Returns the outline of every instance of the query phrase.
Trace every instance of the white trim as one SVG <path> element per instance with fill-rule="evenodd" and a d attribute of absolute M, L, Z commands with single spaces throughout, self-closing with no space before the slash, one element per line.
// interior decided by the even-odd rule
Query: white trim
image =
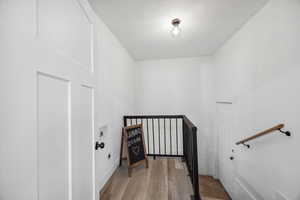
<path fill-rule="evenodd" d="M 72 86 L 70 81 L 68 84 L 68 152 L 69 150 L 68 154 L 69 158 L 68 159 L 69 171 L 68 169 L 69 181 L 69 200 L 72 200 L 72 185 L 73 187 L 72 178 L 72 95 L 72 90 L 71 92 Z"/>
<path fill-rule="evenodd" d="M 93 73 L 94 73 L 94 24 L 93 24 L 91 19 L 89 15 L 87 10 L 86 9 L 86 5 L 82 5 L 84 4 L 79 0 L 75 0 L 78 4 L 80 9 L 83 13 L 87 20 L 90 26 L 90 53 L 91 51 L 90 60 L 90 72 Z"/>
<path fill-rule="evenodd" d="M 91 61 L 91 70 L 90 68 L 91 73 L 94 73 L 95 71 L 95 57 L 94 52 L 95 54 L 95 48 L 94 50 L 95 46 L 95 41 L 94 26 L 92 23 L 90 26 L 91 39 L 91 43 L 90 48 L 91 48 L 90 52 L 91 50 L 91 56 L 90 54 L 91 58 L 90 57 Z"/>
<path fill-rule="evenodd" d="M 236 178 L 235 181 L 240 188 L 241 188 L 244 193 L 248 195 L 248 197 L 252 200 L 259 200 L 257 199 L 256 198 L 247 188 L 242 182 L 243 181 L 239 180 L 239 178 Z M 235 189 L 238 190 L 238 188 Z"/>
<path fill-rule="evenodd" d="M 36 145 L 36 161 L 37 171 L 36 169 L 37 184 L 36 189 L 37 187 L 37 200 L 41 199 L 40 198 L 39 189 L 39 136 L 39 86 L 39 77 L 42 76 L 49 78 L 67 83 L 68 91 L 68 194 L 69 200 L 72 200 L 72 145 L 71 147 L 72 141 L 72 137 L 71 139 L 72 131 L 71 127 L 72 123 L 71 124 L 72 117 L 71 112 L 72 108 L 71 101 L 71 81 L 65 78 L 64 78 L 47 73 L 42 72 L 40 71 L 36 71 L 36 100 L 37 98 L 36 105 L 36 109 L 37 107 L 36 114 L 37 118 L 35 119 L 37 120 L 36 127 L 37 128 L 36 135 L 37 140 Z"/>
<path fill-rule="evenodd" d="M 35 23 L 36 28 L 35 33 L 35 38 L 38 38 L 39 36 L 40 31 L 40 27 L 39 12 L 39 0 L 36 0 L 35 3 L 35 21 L 36 25 Z"/>
<path fill-rule="evenodd" d="M 96 181 L 95 183 L 96 177 L 96 171 L 95 173 L 96 167 L 95 168 L 96 162 L 96 160 L 94 147 L 95 141 L 95 91 L 93 87 L 92 89 L 92 148 L 92 157 L 93 155 L 92 164 L 92 178 L 93 184 L 92 182 L 93 188 L 93 200 L 96 200 Z"/>
<path fill-rule="evenodd" d="M 36 179 L 37 183 L 36 188 L 36 199 L 39 200 L 39 195 L 40 197 L 39 190 L 39 138 L 38 140 L 39 136 L 39 100 L 40 102 L 39 97 L 39 77 L 40 73 L 38 71 L 36 74 L 36 107 L 36 168 Z"/>
<path fill-rule="evenodd" d="M 103 181 L 99 186 L 99 191 L 101 191 L 109 179 L 113 174 L 118 167 L 119 163 L 119 158 L 117 159 L 115 159 L 112 166 L 109 171 L 102 176 L 101 179 Z"/>

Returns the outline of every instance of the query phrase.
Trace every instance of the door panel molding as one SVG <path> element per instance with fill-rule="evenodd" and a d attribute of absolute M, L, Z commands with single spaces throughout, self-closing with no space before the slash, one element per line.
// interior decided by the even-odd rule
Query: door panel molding
<path fill-rule="evenodd" d="M 71 149 L 72 147 L 71 136 L 72 130 L 71 117 L 72 119 L 71 110 L 71 81 L 61 77 L 41 72 L 38 71 L 36 76 L 37 84 L 37 154 L 37 194 L 38 200 L 50 200 L 54 198 L 60 198 L 72 200 L 72 153 Z M 51 193 L 52 189 L 50 191 L 49 189 L 50 184 L 52 188 L 58 185 L 58 187 L 55 194 Z M 57 159 L 57 155 L 62 156 Z M 57 109 L 54 114 L 54 109 Z M 63 191 L 63 187 L 66 191 Z"/>
<path fill-rule="evenodd" d="M 78 116 L 75 118 L 79 117 L 82 123 L 80 126 L 76 126 L 79 125 L 75 123 L 74 125 L 79 132 L 74 130 L 74 139 L 73 141 L 75 146 L 73 150 L 75 153 L 78 149 L 80 151 L 74 155 L 74 168 L 76 168 L 76 172 L 74 174 L 75 179 L 81 180 L 81 182 L 77 182 L 77 180 L 74 180 L 74 185 L 79 191 L 74 191 L 75 196 L 73 200 L 80 200 L 84 198 L 88 200 L 94 200 L 96 196 L 95 175 L 95 152 L 94 147 L 95 141 L 94 134 L 95 130 L 94 125 L 95 125 L 94 104 L 94 87 L 88 85 L 80 84 L 78 88 L 79 89 L 78 94 L 79 95 L 78 100 L 76 107 L 79 106 L 76 110 L 81 109 L 80 113 L 80 117 Z M 91 193 L 89 197 L 89 189 Z M 87 187 L 90 184 L 91 188 Z M 83 159 L 86 162 L 82 162 Z"/>
<path fill-rule="evenodd" d="M 80 0 L 72 0 L 64 1 L 54 0 L 50 1 L 44 0 L 36 0 L 36 7 L 35 5 L 36 12 L 35 16 L 36 20 L 36 33 L 35 38 L 42 42 L 44 47 L 51 49 L 54 53 L 67 59 L 71 62 L 79 66 L 84 70 L 93 73 L 94 71 L 94 26 L 87 10 Z M 63 9 L 64 7 L 68 7 L 69 14 L 67 17 Z M 77 42 L 81 40 L 81 44 Z"/>

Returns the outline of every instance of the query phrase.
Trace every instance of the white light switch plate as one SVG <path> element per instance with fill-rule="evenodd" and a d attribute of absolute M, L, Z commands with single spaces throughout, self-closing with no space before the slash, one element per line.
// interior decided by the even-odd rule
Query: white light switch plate
<path fill-rule="evenodd" d="M 97 133 L 98 137 L 97 139 L 102 141 L 105 140 L 105 139 L 107 135 L 108 130 L 108 126 L 106 125 L 102 126 L 98 129 L 98 135 Z"/>

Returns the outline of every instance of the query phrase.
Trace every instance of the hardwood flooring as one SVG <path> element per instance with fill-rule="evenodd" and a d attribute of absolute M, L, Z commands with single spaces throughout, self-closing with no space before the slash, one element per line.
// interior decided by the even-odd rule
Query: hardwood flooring
<path fill-rule="evenodd" d="M 192 186 L 190 182 L 185 164 L 179 159 L 170 159 L 162 158 L 164 159 L 149 160 L 149 168 L 147 169 L 142 166 L 132 170 L 132 177 L 128 179 L 127 167 L 125 164 L 115 172 L 113 176 L 107 185 L 100 194 L 102 200 L 190 200 L 190 196 L 192 195 Z M 201 184 L 200 189 L 203 200 L 229 200 L 227 195 L 221 184 L 209 177 L 201 177 L 200 182 Z"/>
<path fill-rule="evenodd" d="M 200 193 L 204 200 L 231 200 L 230 196 L 228 194 L 221 183 L 217 180 L 212 177 L 208 176 L 200 176 L 199 180 L 200 186 Z"/>

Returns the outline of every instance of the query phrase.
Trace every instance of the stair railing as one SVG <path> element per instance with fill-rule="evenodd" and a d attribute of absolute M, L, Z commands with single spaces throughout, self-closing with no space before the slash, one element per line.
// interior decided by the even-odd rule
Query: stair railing
<path fill-rule="evenodd" d="M 123 119 L 124 127 L 133 125 L 142 124 L 144 129 L 146 150 L 148 156 L 153 156 L 154 160 L 157 157 L 178 157 L 185 161 L 193 188 L 193 193 L 192 200 L 201 200 L 199 189 L 198 159 L 197 142 L 197 128 L 186 116 L 182 115 L 134 115 L 132 116 L 124 116 Z"/>

